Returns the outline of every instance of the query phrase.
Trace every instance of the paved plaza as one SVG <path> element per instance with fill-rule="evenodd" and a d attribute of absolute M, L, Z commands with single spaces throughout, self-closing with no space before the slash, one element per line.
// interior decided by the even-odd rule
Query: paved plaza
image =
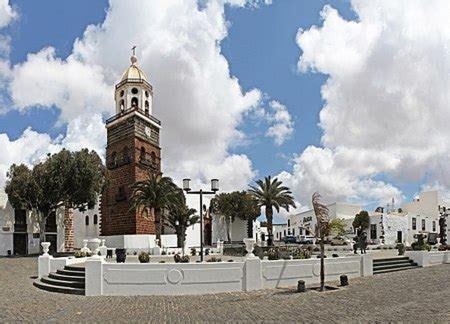
<path fill-rule="evenodd" d="M 33 286 L 32 282 L 37 274 L 37 258 L 0 258 L 0 322 L 27 321 L 42 321 L 63 322 L 67 321 L 152 322 L 328 322 L 387 321 L 418 322 L 450 322 L 450 264 L 386 274 L 368 278 L 352 279 L 349 288 L 325 293 L 310 291 L 302 294 L 294 293 L 293 288 L 266 290 L 248 293 L 225 293 L 199 296 L 143 297 L 91 297 L 67 295 L 43 291 Z"/>

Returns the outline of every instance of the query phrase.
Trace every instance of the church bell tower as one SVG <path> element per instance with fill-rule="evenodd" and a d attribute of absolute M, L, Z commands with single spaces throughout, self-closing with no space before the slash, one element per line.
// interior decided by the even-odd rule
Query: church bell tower
<path fill-rule="evenodd" d="M 132 187 L 136 182 L 145 180 L 150 172 L 157 174 L 161 173 L 161 158 L 159 142 L 159 136 L 162 123 L 152 115 L 152 105 L 153 89 L 145 74 L 138 66 L 134 48 L 131 58 L 131 64 L 124 72 L 120 81 L 115 87 L 115 115 L 106 121 L 107 137 L 106 157 L 107 177 L 107 183 L 101 197 L 101 236 L 137 234 L 155 234 L 155 219 L 144 217 L 139 213 L 130 210 L 131 204 Z"/>

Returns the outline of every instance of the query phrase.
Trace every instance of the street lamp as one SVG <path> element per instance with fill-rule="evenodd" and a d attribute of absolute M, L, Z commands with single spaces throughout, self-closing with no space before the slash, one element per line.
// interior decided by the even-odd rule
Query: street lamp
<path fill-rule="evenodd" d="M 216 193 L 219 189 L 219 180 L 217 179 L 211 179 L 211 190 L 209 191 L 204 191 L 201 189 L 197 191 L 191 191 L 190 184 L 190 180 L 189 178 L 185 178 L 184 180 L 183 178 L 183 189 L 186 193 L 187 194 L 198 194 L 200 197 L 200 206 L 199 210 L 200 216 L 200 258 L 202 263 L 203 261 L 203 195 L 210 194 L 216 194 Z"/>

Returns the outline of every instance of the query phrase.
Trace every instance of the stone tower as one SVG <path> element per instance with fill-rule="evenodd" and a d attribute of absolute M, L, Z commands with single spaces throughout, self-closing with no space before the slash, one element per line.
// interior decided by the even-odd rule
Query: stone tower
<path fill-rule="evenodd" d="M 130 211 L 132 187 L 136 182 L 146 179 L 149 171 L 155 173 L 161 173 L 159 137 L 162 122 L 152 116 L 152 88 L 146 76 L 138 66 L 134 50 L 131 59 L 131 65 L 125 70 L 120 81 L 115 87 L 115 115 L 106 121 L 107 137 L 106 157 L 107 175 L 107 184 L 101 198 L 101 236 L 145 234 L 155 234 L 155 219 L 144 217 L 138 213 Z"/>

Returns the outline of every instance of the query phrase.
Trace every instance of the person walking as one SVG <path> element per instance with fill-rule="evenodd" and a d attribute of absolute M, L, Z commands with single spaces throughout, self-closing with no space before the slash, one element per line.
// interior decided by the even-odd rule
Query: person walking
<path fill-rule="evenodd" d="M 358 254 L 357 249 L 358 251 L 359 243 L 359 235 L 355 235 L 353 238 L 354 244 L 353 243 L 353 248 L 354 254 Z"/>
<path fill-rule="evenodd" d="M 361 254 L 366 254 L 367 242 L 367 234 L 364 232 L 363 231 L 360 235 L 359 240 L 359 245 L 361 252 Z"/>

